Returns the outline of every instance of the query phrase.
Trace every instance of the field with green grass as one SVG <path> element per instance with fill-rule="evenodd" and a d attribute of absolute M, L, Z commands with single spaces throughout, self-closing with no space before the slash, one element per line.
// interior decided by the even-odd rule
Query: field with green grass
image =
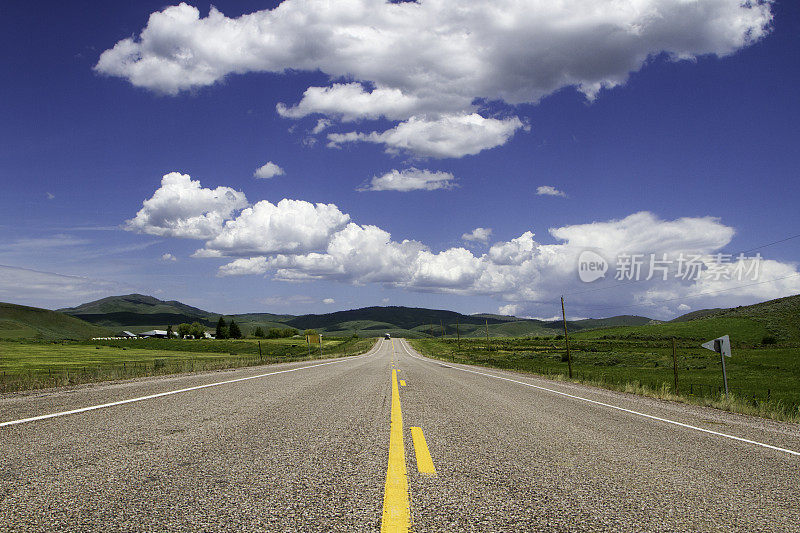
<path fill-rule="evenodd" d="M 308 346 L 303 339 L 280 339 L 260 340 L 250 340 L 190 340 L 144 339 L 96 341 L 0 341 L 0 392 L 5 392 L 91 382 L 132 378 L 142 376 L 230 368 L 282 362 L 355 355 L 366 351 L 375 343 L 374 338 L 325 338 L 320 351 L 319 345 Z"/>
<path fill-rule="evenodd" d="M 671 338 L 652 335 L 648 326 L 606 329 L 580 333 L 570 340 L 574 380 L 608 388 L 676 400 L 709 405 L 735 411 L 785 420 L 800 421 L 800 350 L 794 345 L 746 345 L 742 342 L 734 344 L 733 357 L 726 360 L 730 398 L 724 399 L 720 355 L 700 347 L 698 340 L 705 341 L 732 330 L 723 331 L 711 328 L 706 324 L 690 330 L 691 338 L 677 339 L 678 389 L 674 388 L 674 373 Z M 416 339 L 410 341 L 417 350 L 428 356 L 444 360 L 533 373 L 566 381 L 568 372 L 564 340 L 551 337 L 490 339 L 487 350 L 487 340 L 467 339 Z M 732 338 L 760 339 L 761 329 L 737 333 Z M 723 321 L 714 328 L 734 325 Z"/>

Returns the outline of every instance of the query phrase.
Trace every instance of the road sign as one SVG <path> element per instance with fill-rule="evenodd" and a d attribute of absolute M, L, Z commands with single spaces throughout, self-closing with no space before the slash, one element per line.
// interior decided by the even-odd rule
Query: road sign
<path fill-rule="evenodd" d="M 712 340 L 700 345 L 705 348 L 720 354 L 721 358 L 724 385 L 726 397 L 728 396 L 727 374 L 725 364 L 725 357 L 731 357 L 730 340 L 728 334 Z"/>
<path fill-rule="evenodd" d="M 728 335 L 723 336 L 705 343 L 700 345 L 705 348 L 728 357 L 731 357 L 730 340 Z"/>
<path fill-rule="evenodd" d="M 310 335 L 306 335 L 306 339 L 309 344 L 321 344 L 321 341 L 322 335 L 318 334 L 314 334 Z"/>

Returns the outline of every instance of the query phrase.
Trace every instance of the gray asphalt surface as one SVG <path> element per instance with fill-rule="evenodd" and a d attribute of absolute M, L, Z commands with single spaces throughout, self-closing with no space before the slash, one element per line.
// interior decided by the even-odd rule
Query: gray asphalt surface
<path fill-rule="evenodd" d="M 464 370 L 419 356 L 403 340 L 380 341 L 373 353 L 339 362 L 59 417 L 0 428 L 0 531 L 377 531 L 380 526 L 388 453 L 392 358 L 407 386 L 400 388 L 413 527 L 415 531 L 714 531 L 719 530 L 800 531 L 800 456 L 712 435 Z M 495 370 L 461 367 L 536 385 L 644 413 L 800 452 L 800 429 L 796 426 Z M 157 378 L 36 393 L 0 396 L 0 422 L 127 399 L 171 390 L 317 364 L 306 362 L 229 371 Z M 418 474 L 410 426 L 422 427 L 438 474 L 434 477 Z"/>

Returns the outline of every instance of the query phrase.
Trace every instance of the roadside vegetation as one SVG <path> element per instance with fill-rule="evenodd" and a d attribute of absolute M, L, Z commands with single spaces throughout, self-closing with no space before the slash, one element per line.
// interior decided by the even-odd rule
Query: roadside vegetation
<path fill-rule="evenodd" d="M 156 375 L 243 367 L 274 363 L 349 356 L 366 352 L 375 342 L 375 338 L 325 337 L 321 345 L 308 345 L 303 338 L 219 340 L 138 339 L 124 340 L 62 341 L 0 341 L 0 393 Z"/>
<path fill-rule="evenodd" d="M 671 337 L 656 335 L 646 326 L 588 331 L 569 337 L 574 378 L 569 379 L 564 336 L 477 339 L 414 339 L 409 342 L 424 355 L 442 360 L 532 373 L 558 380 L 578 382 L 641 395 L 714 407 L 729 411 L 800 423 L 800 351 L 795 343 L 775 343 L 759 327 L 747 332 L 746 339 L 760 342 L 734 342 L 733 357 L 726 360 L 730 396 L 725 398 L 719 355 L 700 347 L 697 339 L 705 341 L 718 335 L 711 324 L 697 324 L 697 331 L 688 339 L 677 339 L 678 385 L 675 389 Z"/>

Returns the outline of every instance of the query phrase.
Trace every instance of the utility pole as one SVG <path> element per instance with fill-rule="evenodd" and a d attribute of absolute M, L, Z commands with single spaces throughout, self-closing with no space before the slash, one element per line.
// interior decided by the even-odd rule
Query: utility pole
<path fill-rule="evenodd" d="M 566 318 L 565 316 L 564 299 L 562 295 L 561 297 L 562 314 L 565 336 L 565 342 L 568 367 L 569 378 L 573 377 L 571 358 L 568 341 L 568 336 Z"/>
<path fill-rule="evenodd" d="M 445 329 L 443 325 L 443 320 L 440 319 L 440 323 L 442 331 L 442 338 L 444 338 L 446 334 Z"/>
<path fill-rule="evenodd" d="M 676 347 L 676 340 L 673 336 L 672 343 L 672 352 L 674 368 L 674 388 L 675 394 L 678 394 L 678 370 L 677 366 Z"/>
<path fill-rule="evenodd" d="M 457 346 L 459 350 L 460 348 L 460 339 L 459 324 L 457 319 L 456 324 L 457 342 Z"/>
<path fill-rule="evenodd" d="M 263 362 L 263 359 L 261 345 L 260 339 L 258 342 L 259 356 L 260 362 L 264 363 Z"/>
<path fill-rule="evenodd" d="M 490 343 L 489 336 L 488 323 L 488 319 L 486 319 L 485 322 L 486 339 L 487 343 L 487 351 L 490 351 Z"/>

